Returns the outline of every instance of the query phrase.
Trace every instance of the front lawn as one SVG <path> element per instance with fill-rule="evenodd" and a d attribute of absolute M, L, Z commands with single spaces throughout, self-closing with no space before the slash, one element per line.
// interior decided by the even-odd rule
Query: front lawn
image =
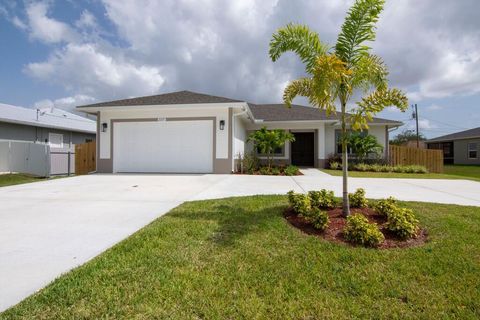
<path fill-rule="evenodd" d="M 479 319 L 480 313 L 480 208 L 407 202 L 401 205 L 414 209 L 422 225 L 428 230 L 430 241 L 423 246 L 404 249 L 377 250 L 331 243 L 317 237 L 307 235 L 290 225 L 282 216 L 287 204 L 286 196 L 256 196 L 185 203 L 85 265 L 59 278 L 50 285 L 0 316 L 5 319 L 53 319 L 76 318 L 144 319 L 151 318 L 186 319 L 299 319 L 385 318 L 430 319 L 462 318 Z"/>
<path fill-rule="evenodd" d="M 0 187 L 6 186 L 13 185 L 21 184 L 46 180 L 48 178 L 40 178 L 25 174 L 1 174 L 0 177 Z"/>
<path fill-rule="evenodd" d="M 480 181 L 480 166 L 468 166 L 446 165 L 445 169 L 443 174 L 435 173 L 406 173 L 384 172 L 372 172 L 350 171 L 348 173 L 350 177 L 379 178 L 399 178 L 422 179 L 464 179 L 476 181 Z M 342 170 L 321 169 L 321 171 L 334 176 L 342 176 Z"/>

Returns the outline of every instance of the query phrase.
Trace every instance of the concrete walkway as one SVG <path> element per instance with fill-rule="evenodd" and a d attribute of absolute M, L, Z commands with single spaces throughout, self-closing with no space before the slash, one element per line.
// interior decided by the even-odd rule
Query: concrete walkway
<path fill-rule="evenodd" d="M 260 194 L 283 194 L 292 189 L 301 192 L 324 188 L 334 190 L 337 196 L 341 191 L 341 178 L 331 176 L 317 170 L 307 170 L 303 176 L 286 177 L 233 175 L 94 175 L 74 177 L 0 188 L 0 311 L 10 307 L 49 283 L 63 273 L 87 261 L 185 201 Z M 480 183 L 465 180 L 371 179 L 350 178 L 350 190 L 360 187 L 365 188 L 369 198 L 378 198 L 393 196 L 402 200 L 410 200 L 480 206 Z"/>

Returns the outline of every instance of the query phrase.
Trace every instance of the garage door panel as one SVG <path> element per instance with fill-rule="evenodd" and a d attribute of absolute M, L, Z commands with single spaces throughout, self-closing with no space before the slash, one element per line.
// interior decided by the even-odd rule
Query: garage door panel
<path fill-rule="evenodd" d="M 114 139 L 114 172 L 146 172 L 195 173 L 207 173 L 213 171 L 213 121 L 207 120 L 198 120 L 194 121 L 163 121 L 141 122 L 118 122 L 114 124 Z"/>

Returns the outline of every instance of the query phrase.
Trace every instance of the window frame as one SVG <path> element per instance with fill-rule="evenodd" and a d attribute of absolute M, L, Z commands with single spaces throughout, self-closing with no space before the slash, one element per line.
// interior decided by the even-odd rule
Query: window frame
<path fill-rule="evenodd" d="M 467 145 L 467 155 L 468 159 L 478 159 L 478 144 L 475 142 L 468 142 Z M 471 156 L 471 152 L 473 152 L 475 153 L 475 157 L 473 157 Z M 473 148 L 471 147 L 474 146 Z"/>

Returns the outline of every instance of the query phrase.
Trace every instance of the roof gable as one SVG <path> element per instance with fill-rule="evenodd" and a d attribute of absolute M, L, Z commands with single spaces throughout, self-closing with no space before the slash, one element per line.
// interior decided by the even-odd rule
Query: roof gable
<path fill-rule="evenodd" d="M 88 107 L 112 107 L 116 106 L 161 105 L 188 104 L 197 104 L 220 103 L 232 103 L 243 102 L 243 101 L 222 97 L 199 93 L 188 91 L 177 91 L 179 92 L 174 92 L 157 95 L 146 96 L 133 98 L 110 101 L 80 106 L 79 108 Z"/>

